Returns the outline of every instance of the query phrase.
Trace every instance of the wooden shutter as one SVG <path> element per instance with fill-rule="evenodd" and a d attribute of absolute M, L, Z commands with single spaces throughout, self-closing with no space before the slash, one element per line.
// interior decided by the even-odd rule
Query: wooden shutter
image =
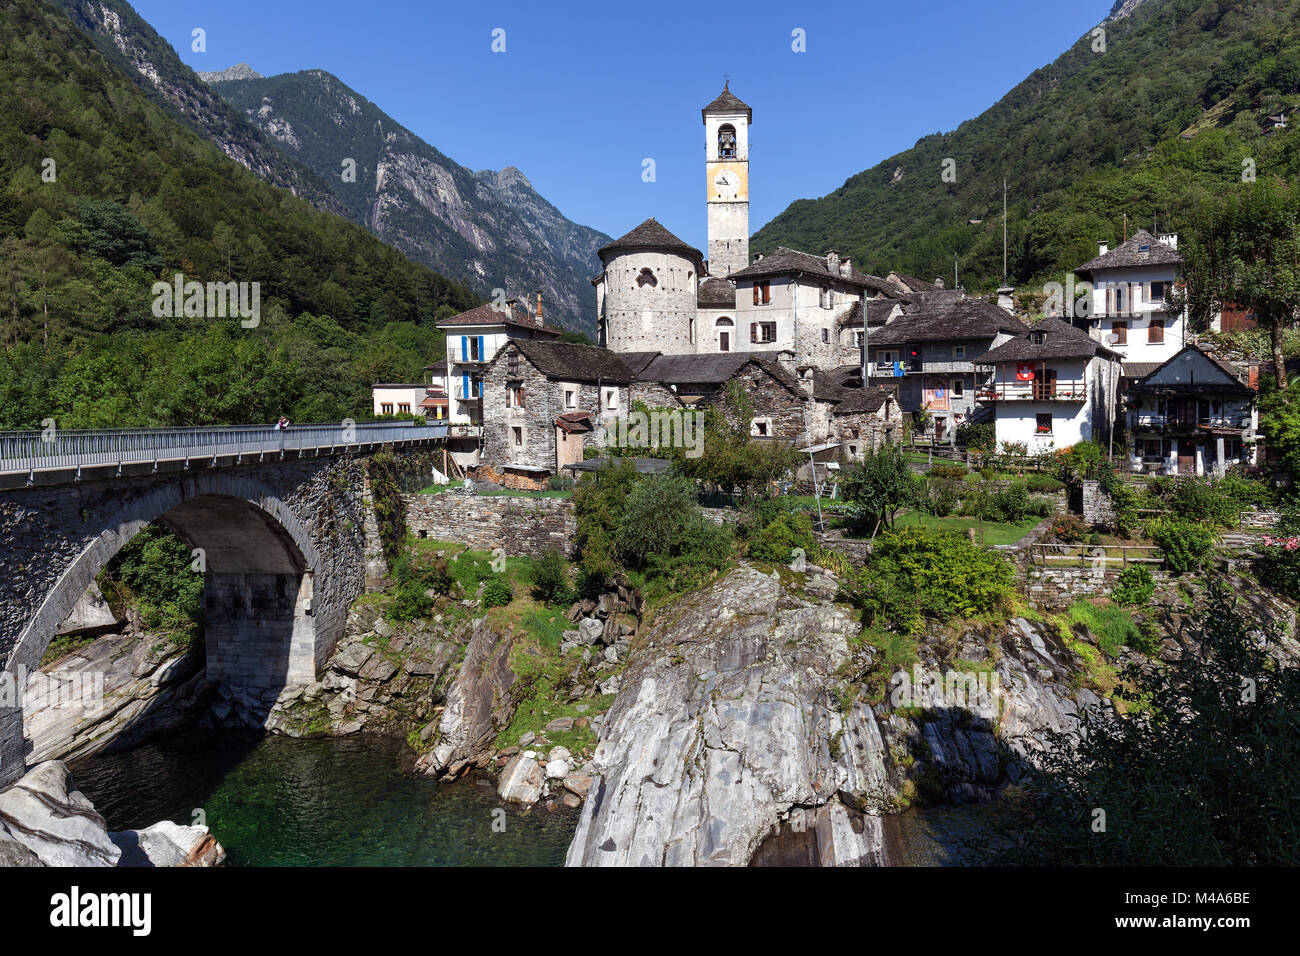
<path fill-rule="evenodd" d="M 758 340 L 758 323 L 751 323 L 751 343 L 756 343 Z"/>
<path fill-rule="evenodd" d="M 753 305 L 760 305 L 760 294 L 759 283 L 755 282 L 753 286 Z"/>

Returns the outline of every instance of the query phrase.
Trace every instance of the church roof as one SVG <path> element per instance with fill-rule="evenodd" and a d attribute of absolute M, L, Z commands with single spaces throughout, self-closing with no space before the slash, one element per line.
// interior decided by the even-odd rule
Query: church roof
<path fill-rule="evenodd" d="M 707 123 L 707 115 L 711 113 L 719 113 L 726 114 L 742 112 L 746 114 L 747 122 L 752 124 L 752 109 L 746 104 L 729 91 L 729 81 L 724 84 L 724 90 L 710 103 L 702 111 L 702 117 Z"/>
<path fill-rule="evenodd" d="M 669 249 L 688 254 L 698 261 L 703 261 L 703 256 L 701 252 L 677 237 L 651 217 L 624 235 L 598 250 L 598 254 L 603 261 L 610 251 L 644 248 L 659 249 Z"/>

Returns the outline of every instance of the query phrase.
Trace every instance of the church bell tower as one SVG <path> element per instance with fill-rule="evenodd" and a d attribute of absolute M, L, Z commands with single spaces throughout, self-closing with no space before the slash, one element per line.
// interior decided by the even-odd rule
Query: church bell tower
<path fill-rule="evenodd" d="M 745 267 L 749 262 L 748 130 L 752 120 L 752 109 L 730 92 L 728 82 L 719 96 L 701 111 L 706 132 L 707 205 L 708 211 L 708 263 L 710 276 L 724 277 Z"/>

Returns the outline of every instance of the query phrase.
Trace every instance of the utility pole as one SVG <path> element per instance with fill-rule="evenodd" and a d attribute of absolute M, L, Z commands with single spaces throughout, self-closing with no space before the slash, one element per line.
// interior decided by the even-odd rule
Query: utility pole
<path fill-rule="evenodd" d="M 958 254 L 954 253 L 954 289 L 959 288 L 958 267 Z"/>
<path fill-rule="evenodd" d="M 1004 252 L 1003 275 L 1003 286 L 1005 287 L 1007 283 L 1008 269 L 1008 251 L 1007 203 L 1008 191 L 1008 186 L 1007 181 L 1004 177 L 1004 194 L 1003 227 Z"/>

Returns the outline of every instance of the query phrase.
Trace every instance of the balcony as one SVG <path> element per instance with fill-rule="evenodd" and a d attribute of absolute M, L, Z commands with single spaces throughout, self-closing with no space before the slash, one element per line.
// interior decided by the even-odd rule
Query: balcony
<path fill-rule="evenodd" d="M 1130 413 L 1128 417 L 1129 428 L 1134 431 L 1157 432 L 1177 432 L 1188 433 L 1200 430 L 1221 430 L 1244 431 L 1252 427 L 1252 416 L 1244 413 L 1205 416 L 1193 415 L 1166 415 L 1142 413 Z"/>
<path fill-rule="evenodd" d="M 877 362 L 871 365 L 871 376 L 876 377 L 901 377 L 907 374 L 922 372 L 922 365 L 920 361 L 910 363 L 900 361 L 895 363 Z"/>
<path fill-rule="evenodd" d="M 976 400 L 983 402 L 1011 402 L 1015 401 L 1036 402 L 1064 402 L 1081 403 L 1089 400 L 1089 390 L 1085 382 L 1035 383 L 1005 383 L 979 386 L 976 391 Z"/>

